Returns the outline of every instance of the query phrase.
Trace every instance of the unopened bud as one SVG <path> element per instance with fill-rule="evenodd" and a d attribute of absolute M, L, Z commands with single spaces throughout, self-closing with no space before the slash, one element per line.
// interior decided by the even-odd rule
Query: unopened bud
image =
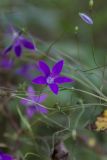
<path fill-rule="evenodd" d="M 95 1 L 91 0 L 89 2 L 89 6 L 92 10 L 93 4 L 94 6 L 94 2 Z"/>
<path fill-rule="evenodd" d="M 72 131 L 72 136 L 74 140 L 76 139 L 77 135 L 77 133 L 75 129 Z"/>
<path fill-rule="evenodd" d="M 75 32 L 77 35 L 79 28 L 78 26 L 75 26 Z"/>

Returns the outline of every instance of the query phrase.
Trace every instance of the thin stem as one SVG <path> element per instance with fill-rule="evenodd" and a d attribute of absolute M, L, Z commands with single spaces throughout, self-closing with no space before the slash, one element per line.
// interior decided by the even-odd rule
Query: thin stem
<path fill-rule="evenodd" d="M 26 98 L 20 97 L 22 96 L 13 95 L 13 97 L 15 97 L 19 99 L 26 100 L 29 102 L 35 103 L 34 104 L 47 109 L 48 108 L 43 105 L 32 100 Z M 54 110 L 52 109 L 50 108 L 50 110 Z"/>
<path fill-rule="evenodd" d="M 62 89 L 67 90 L 72 90 L 84 93 L 92 96 L 102 100 L 106 102 L 107 102 L 107 101 L 106 97 L 104 98 L 100 96 L 94 94 L 90 92 L 79 89 L 73 88 L 74 87 L 70 88 L 65 88 L 65 87 Z"/>
<path fill-rule="evenodd" d="M 80 102 L 82 107 L 81 108 L 81 112 L 79 114 L 78 118 L 77 118 L 75 123 L 74 130 L 76 129 L 81 118 L 84 112 L 85 108 L 81 99 Z"/>

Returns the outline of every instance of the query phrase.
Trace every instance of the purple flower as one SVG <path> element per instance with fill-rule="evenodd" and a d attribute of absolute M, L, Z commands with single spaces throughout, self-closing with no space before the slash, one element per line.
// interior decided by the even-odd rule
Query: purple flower
<path fill-rule="evenodd" d="M 93 23 L 93 21 L 87 14 L 83 13 L 79 13 L 79 15 L 83 21 L 85 21 L 87 24 L 92 25 Z"/>
<path fill-rule="evenodd" d="M 16 74 L 20 75 L 24 77 L 29 80 L 33 80 L 32 79 L 34 76 L 33 77 L 32 72 L 35 68 L 36 70 L 36 65 L 32 64 L 25 64 L 23 65 L 19 68 L 16 70 Z"/>
<path fill-rule="evenodd" d="M 29 118 L 31 118 L 34 114 L 39 113 L 47 114 L 48 110 L 44 107 L 38 104 L 40 104 L 41 103 L 46 99 L 48 95 L 47 94 L 35 95 L 35 91 L 34 90 L 30 85 L 27 90 L 27 98 L 21 100 L 20 103 L 28 108 L 26 108 L 26 113 Z M 39 103 L 37 104 L 35 103 Z"/>
<path fill-rule="evenodd" d="M 51 90 L 54 94 L 58 94 L 58 90 L 59 90 L 58 84 L 68 83 L 69 82 L 73 82 L 74 80 L 70 78 L 63 76 L 60 75 L 61 72 L 63 67 L 64 61 L 65 60 L 62 60 L 58 61 L 53 67 L 51 72 L 50 69 L 48 65 L 43 61 L 39 61 L 39 65 L 40 69 L 43 73 L 44 75 L 39 76 L 32 80 L 34 81 L 31 82 L 38 84 L 48 85 Z"/>
<path fill-rule="evenodd" d="M 34 43 L 30 41 L 23 36 L 21 30 L 20 32 L 16 31 L 12 26 L 11 28 L 11 33 L 12 31 L 11 36 L 12 44 L 8 46 L 8 47 L 4 49 L 3 54 L 7 54 L 8 53 L 13 49 L 17 57 L 20 57 L 22 53 L 22 47 L 24 47 L 30 50 L 35 51 L 35 49 L 36 49 L 34 44 L 32 44 Z"/>
<path fill-rule="evenodd" d="M 13 157 L 11 155 L 7 154 L 4 153 L 0 151 L 0 160 L 13 160 Z"/>
<path fill-rule="evenodd" d="M 8 58 L 10 57 L 4 56 L 0 56 L 0 68 L 5 69 L 9 69 L 13 66 L 13 62 L 12 59 Z"/>

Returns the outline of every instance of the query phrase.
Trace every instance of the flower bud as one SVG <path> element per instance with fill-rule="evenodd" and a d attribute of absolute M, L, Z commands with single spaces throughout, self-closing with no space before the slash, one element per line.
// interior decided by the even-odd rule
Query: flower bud
<path fill-rule="evenodd" d="M 94 2 L 95 1 L 91 0 L 89 2 L 89 6 L 92 10 L 93 4 L 94 6 Z"/>

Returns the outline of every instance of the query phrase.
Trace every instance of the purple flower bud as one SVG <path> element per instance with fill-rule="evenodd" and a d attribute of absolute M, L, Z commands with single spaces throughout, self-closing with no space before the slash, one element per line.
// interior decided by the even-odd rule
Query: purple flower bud
<path fill-rule="evenodd" d="M 93 22 L 92 18 L 87 15 L 88 14 L 83 13 L 79 13 L 79 15 L 83 21 L 90 25 L 94 24 L 93 23 Z"/>

